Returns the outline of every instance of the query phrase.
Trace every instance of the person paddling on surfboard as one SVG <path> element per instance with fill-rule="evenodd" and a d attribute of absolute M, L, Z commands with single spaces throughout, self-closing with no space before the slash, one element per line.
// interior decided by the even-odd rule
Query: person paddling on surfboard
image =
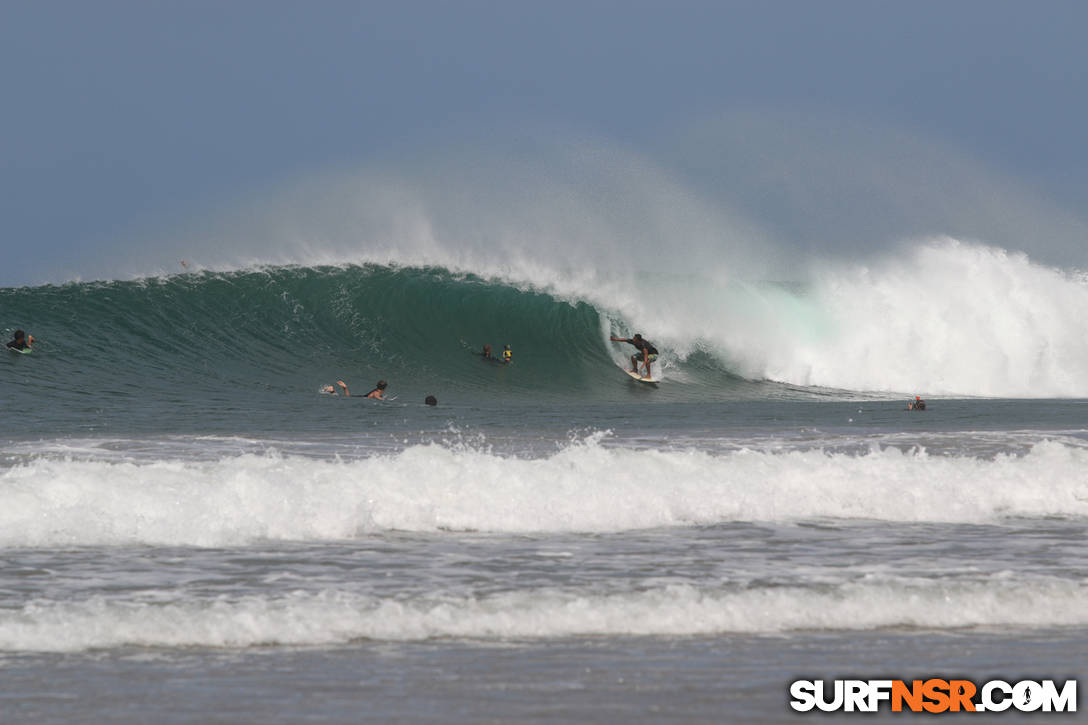
<path fill-rule="evenodd" d="M 385 380 L 381 380 L 376 383 L 376 387 L 366 394 L 364 397 L 369 398 L 384 400 L 384 391 L 387 386 L 387 382 Z"/>
<path fill-rule="evenodd" d="M 21 351 L 30 349 L 34 340 L 32 335 L 28 336 L 22 329 L 14 331 L 12 340 L 7 343 L 6 346 L 11 349 Z"/>
<path fill-rule="evenodd" d="M 364 396 L 352 396 L 346 383 L 338 379 L 337 383 L 342 389 L 345 397 L 363 397 L 384 400 L 384 391 L 387 386 L 387 382 L 383 380 L 378 381 L 375 388 L 373 389 Z M 332 385 L 325 385 L 322 389 L 322 393 L 335 394 L 335 390 Z"/>
<path fill-rule="evenodd" d="M 658 355 L 658 351 L 649 341 L 642 338 L 641 334 L 636 333 L 633 338 L 622 338 L 614 336 L 610 336 L 610 340 L 614 342 L 625 342 L 633 345 L 639 352 L 631 356 L 632 368 L 632 372 L 638 374 L 638 364 L 640 361 L 644 363 L 646 378 L 651 378 L 651 363 L 657 359 Z"/>

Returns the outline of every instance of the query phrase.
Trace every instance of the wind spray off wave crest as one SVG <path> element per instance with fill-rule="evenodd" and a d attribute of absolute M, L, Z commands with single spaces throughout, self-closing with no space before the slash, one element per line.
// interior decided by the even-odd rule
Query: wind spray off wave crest
<path fill-rule="evenodd" d="M 394 270 L 430 268 L 592 307 L 625 334 L 640 332 L 663 348 L 665 359 L 681 365 L 694 353 L 709 354 L 719 370 L 750 379 L 855 391 L 1015 397 L 1088 397 L 1088 319 L 1078 311 L 1088 308 L 1088 285 L 1072 271 L 1043 267 L 1019 253 L 947 239 L 918 244 L 860 264 L 844 263 L 829 250 L 822 259 L 775 236 L 729 199 L 717 198 L 669 165 L 608 145 L 563 143 L 533 152 L 479 150 L 390 169 L 315 176 L 241 212 L 207 249 L 188 239 L 184 256 L 214 268 L 235 270 L 252 262 L 267 264 L 373 266 Z M 599 352 L 609 351 L 607 328 L 600 335 Z"/>

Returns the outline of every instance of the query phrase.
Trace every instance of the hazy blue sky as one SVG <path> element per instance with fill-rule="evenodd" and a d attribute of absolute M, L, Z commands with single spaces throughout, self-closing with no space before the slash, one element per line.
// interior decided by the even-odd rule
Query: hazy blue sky
<path fill-rule="evenodd" d="M 1088 42 L 1088 2 L 975 0 L 930 2 L 827 1 L 679 2 L 300 2 L 225 0 L 207 1 L 0 2 L 0 131 L 4 140 L 0 184 L 4 252 L 0 285 L 32 283 L 91 272 L 98 254 L 140 238 L 156 239 L 202 215 L 318 172 L 418 163 L 430 154 L 453 157 L 497 139 L 541 132 L 592 140 L 654 160 L 657 167 L 738 208 L 799 247 L 881 244 L 881 237 L 927 232 L 975 234 L 1067 264 L 1086 264 L 1083 218 L 1088 198 Z M 901 157 L 948 174 L 904 171 L 877 196 L 872 173 Z M 908 205 L 903 185 L 929 187 Z"/>

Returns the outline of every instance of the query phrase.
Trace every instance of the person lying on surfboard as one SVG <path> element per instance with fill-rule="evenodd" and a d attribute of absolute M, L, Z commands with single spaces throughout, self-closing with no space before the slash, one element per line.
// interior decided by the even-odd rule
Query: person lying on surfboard
<path fill-rule="evenodd" d="M 376 387 L 366 394 L 364 397 L 369 398 L 384 400 L 384 391 L 387 386 L 387 382 L 384 380 L 380 380 L 376 383 Z"/>
<path fill-rule="evenodd" d="M 28 349 L 32 346 L 34 339 L 32 335 L 28 336 L 22 329 L 14 331 L 12 340 L 8 342 L 6 346 L 9 348 L 20 351 Z"/>
<path fill-rule="evenodd" d="M 384 380 L 380 380 L 373 389 L 364 396 L 353 396 L 356 397 L 363 397 L 384 400 L 384 392 L 388 383 Z M 344 381 L 338 379 L 337 383 L 342 389 L 345 397 L 353 397 L 350 393 L 348 386 Z M 335 395 L 335 390 L 332 385 L 325 385 L 322 389 L 323 393 Z"/>
<path fill-rule="evenodd" d="M 658 351 L 649 341 L 642 338 L 641 334 L 636 333 L 633 338 L 621 338 L 614 336 L 610 336 L 610 340 L 614 342 L 624 342 L 634 345 L 639 352 L 631 356 L 632 366 L 632 372 L 638 374 L 638 365 L 639 361 L 643 362 L 645 367 L 645 378 L 651 378 L 651 363 L 657 359 L 658 355 Z"/>

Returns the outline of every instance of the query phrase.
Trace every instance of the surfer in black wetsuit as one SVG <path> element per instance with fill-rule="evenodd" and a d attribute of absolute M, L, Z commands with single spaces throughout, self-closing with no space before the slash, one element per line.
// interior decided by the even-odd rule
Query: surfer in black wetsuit
<path fill-rule="evenodd" d="M 632 372 L 638 373 L 638 362 L 643 362 L 645 366 L 645 377 L 649 378 L 652 377 L 651 370 L 651 363 L 657 359 L 658 355 L 658 351 L 649 341 L 642 338 L 641 334 L 636 333 L 633 338 L 621 338 L 611 335 L 610 340 L 614 342 L 624 342 L 634 345 L 639 352 L 631 356 L 632 366 Z"/>
<path fill-rule="evenodd" d="M 18 330 L 15 330 L 13 334 L 13 339 L 6 344 L 8 348 L 21 351 L 31 348 L 34 339 L 32 335 L 28 336 L 22 329 Z"/>

